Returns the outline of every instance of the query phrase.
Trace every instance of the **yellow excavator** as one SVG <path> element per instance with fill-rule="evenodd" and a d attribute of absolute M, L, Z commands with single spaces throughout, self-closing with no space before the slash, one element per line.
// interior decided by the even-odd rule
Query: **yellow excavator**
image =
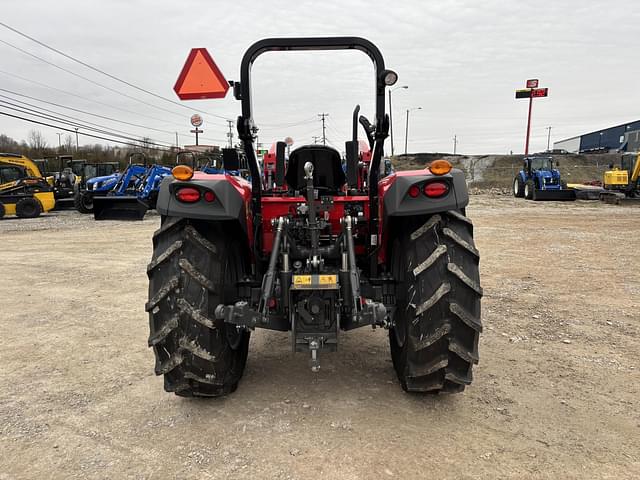
<path fill-rule="evenodd" d="M 609 165 L 610 170 L 605 171 L 603 179 L 603 185 L 604 191 L 600 193 L 600 199 L 608 203 L 621 204 L 636 203 L 640 203 L 640 152 L 635 153 L 626 153 L 622 155 L 619 166 Z"/>
<path fill-rule="evenodd" d="M 0 153 L 0 219 L 6 215 L 15 215 L 22 218 L 34 218 L 45 212 L 52 210 L 55 206 L 55 200 L 52 188 L 43 177 L 36 164 L 31 160 L 23 155 L 8 153 Z"/>

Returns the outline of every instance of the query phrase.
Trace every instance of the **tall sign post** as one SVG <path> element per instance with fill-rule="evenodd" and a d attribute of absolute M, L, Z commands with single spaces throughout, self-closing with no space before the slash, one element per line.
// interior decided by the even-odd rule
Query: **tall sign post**
<path fill-rule="evenodd" d="M 195 134 L 195 145 L 197 146 L 199 145 L 198 140 L 198 134 L 203 132 L 204 131 L 198 128 L 199 127 L 203 125 L 203 120 L 202 118 L 199 114 L 195 114 L 191 116 L 190 121 L 194 129 L 189 131 Z"/>
<path fill-rule="evenodd" d="M 533 98 L 548 97 L 548 88 L 539 88 L 539 79 L 530 79 L 526 81 L 526 89 L 520 89 L 515 91 L 515 99 L 528 98 L 529 100 L 528 116 L 525 147 L 524 155 L 528 155 L 529 147 L 530 133 L 532 106 Z"/>

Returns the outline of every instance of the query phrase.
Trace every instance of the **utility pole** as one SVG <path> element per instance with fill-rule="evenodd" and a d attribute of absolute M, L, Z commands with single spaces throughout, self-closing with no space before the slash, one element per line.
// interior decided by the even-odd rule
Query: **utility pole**
<path fill-rule="evenodd" d="M 232 148 L 233 148 L 233 123 L 235 123 L 231 120 L 227 120 L 228 125 L 229 129 L 229 133 L 228 131 L 227 136 L 229 139 L 229 147 Z"/>
<path fill-rule="evenodd" d="M 58 135 L 59 143 L 59 151 L 60 153 L 62 149 L 61 146 L 61 137 L 62 133 L 55 133 Z"/>
<path fill-rule="evenodd" d="M 552 127 L 550 126 L 545 128 L 549 131 L 548 132 L 547 151 L 551 150 L 550 149 L 550 135 Z"/>
<path fill-rule="evenodd" d="M 322 121 L 322 137 L 323 145 L 326 145 L 326 134 L 325 117 L 327 117 L 330 115 L 327 113 L 322 113 L 317 115 L 319 116 L 317 117 L 321 117 Z"/>
<path fill-rule="evenodd" d="M 318 143 L 318 139 L 322 137 L 319 136 L 315 136 L 311 137 L 313 138 L 313 143 L 316 144 Z"/>
<path fill-rule="evenodd" d="M 79 148 L 79 144 L 78 129 L 79 131 L 78 127 L 75 127 L 76 139 L 76 153 L 78 152 Z"/>
<path fill-rule="evenodd" d="M 397 89 L 408 89 L 408 85 L 402 85 L 389 90 L 389 118 L 390 130 L 391 152 L 391 156 L 395 155 L 394 154 L 393 128 L 392 115 L 392 92 L 396 90 Z"/>
<path fill-rule="evenodd" d="M 454 134 L 453 141 L 453 154 L 456 155 L 457 147 L 457 136 L 458 135 Z"/>
<path fill-rule="evenodd" d="M 178 136 L 178 132 L 175 132 L 176 142 L 176 149 L 179 150 L 179 143 Z"/>
<path fill-rule="evenodd" d="M 406 119 L 405 140 L 405 151 L 404 153 L 405 157 L 407 156 L 408 140 L 409 117 L 409 112 L 415 110 L 420 110 L 423 108 L 421 107 L 414 107 L 416 108 L 407 109 L 406 112 Z"/>

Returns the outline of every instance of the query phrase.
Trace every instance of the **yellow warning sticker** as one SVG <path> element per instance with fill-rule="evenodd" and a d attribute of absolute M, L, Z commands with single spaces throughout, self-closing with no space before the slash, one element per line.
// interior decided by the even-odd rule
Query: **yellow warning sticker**
<path fill-rule="evenodd" d="M 337 283 L 337 276 L 335 275 L 319 275 L 319 282 L 317 282 L 321 285 L 332 285 Z"/>
<path fill-rule="evenodd" d="M 293 284 L 297 286 L 304 285 L 311 285 L 312 283 L 312 276 L 310 275 L 294 275 L 293 280 Z"/>

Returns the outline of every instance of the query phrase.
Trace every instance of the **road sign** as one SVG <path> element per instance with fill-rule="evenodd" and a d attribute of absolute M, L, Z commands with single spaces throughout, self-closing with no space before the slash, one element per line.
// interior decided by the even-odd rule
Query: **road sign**
<path fill-rule="evenodd" d="M 539 83 L 538 79 L 530 79 L 526 81 L 527 88 L 515 90 L 515 99 L 528 98 L 529 100 L 528 116 L 525 146 L 525 155 L 528 155 L 531 123 L 531 117 L 533 98 L 548 97 L 548 88 L 538 88 Z"/>
<path fill-rule="evenodd" d="M 542 97 L 547 97 L 548 95 L 548 88 L 535 88 L 531 90 L 531 97 L 535 98 Z"/>
<path fill-rule="evenodd" d="M 203 121 L 202 117 L 198 114 L 195 114 L 191 116 L 190 121 L 192 125 L 193 126 L 197 128 L 203 125 Z"/>
<path fill-rule="evenodd" d="M 202 48 L 193 48 L 189 55 L 174 87 L 174 90 L 180 99 L 185 100 L 213 98 L 224 98 L 229 88 L 229 84 L 222 73 L 216 65 L 206 49 Z"/>

